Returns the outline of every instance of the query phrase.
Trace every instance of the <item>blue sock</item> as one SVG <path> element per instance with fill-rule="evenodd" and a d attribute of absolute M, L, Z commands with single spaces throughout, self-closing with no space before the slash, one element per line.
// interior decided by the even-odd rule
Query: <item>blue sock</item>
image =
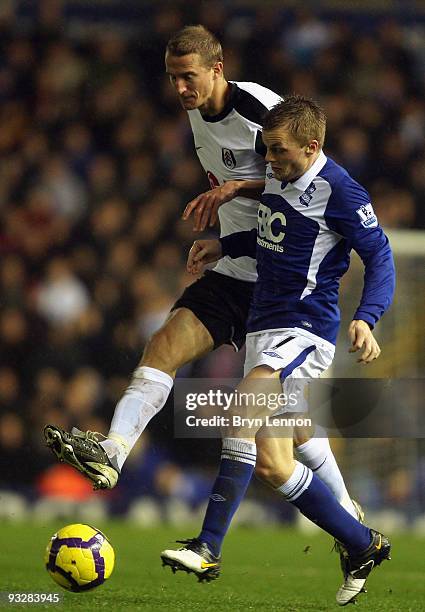
<path fill-rule="evenodd" d="M 288 501 L 297 507 L 304 515 L 346 546 L 349 553 L 356 554 L 365 550 L 371 542 L 371 536 L 369 528 L 356 520 L 342 507 L 330 490 L 310 469 L 296 461 L 296 467 L 290 479 L 278 489 Z"/>
<path fill-rule="evenodd" d="M 199 539 L 207 543 L 214 555 L 218 556 L 221 550 L 221 546 L 232 519 L 244 496 L 252 476 L 255 465 L 256 455 L 256 444 L 233 438 L 228 438 L 223 441 L 223 447 L 219 472 L 214 484 L 209 500 L 207 509 Z"/>

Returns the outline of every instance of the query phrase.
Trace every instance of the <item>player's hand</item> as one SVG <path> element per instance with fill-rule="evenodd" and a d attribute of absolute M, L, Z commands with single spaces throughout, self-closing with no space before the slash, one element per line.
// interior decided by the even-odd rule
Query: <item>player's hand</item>
<path fill-rule="evenodd" d="M 187 263 L 187 271 L 192 274 L 199 274 L 205 265 L 219 260 L 222 256 L 222 247 L 220 241 L 216 239 L 209 240 L 198 240 L 194 242 L 189 252 Z"/>
<path fill-rule="evenodd" d="M 219 207 L 223 204 L 233 199 L 238 191 L 241 181 L 233 180 L 235 181 L 228 181 L 223 184 L 199 195 L 187 204 L 182 216 L 183 220 L 187 220 L 194 211 L 194 220 L 193 231 L 204 231 L 209 221 L 209 226 L 213 226 L 217 221 Z"/>
<path fill-rule="evenodd" d="M 357 360 L 358 363 L 367 364 L 379 357 L 381 350 L 368 324 L 362 320 L 353 320 L 349 326 L 348 332 L 351 343 L 351 346 L 349 350 L 350 353 L 354 353 L 364 348 L 362 355 Z"/>

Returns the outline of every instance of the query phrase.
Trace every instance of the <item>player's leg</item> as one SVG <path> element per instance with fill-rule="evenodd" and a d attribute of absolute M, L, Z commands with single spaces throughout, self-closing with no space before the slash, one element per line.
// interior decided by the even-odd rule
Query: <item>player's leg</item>
<path fill-rule="evenodd" d="M 307 427 L 294 427 L 294 451 L 299 461 L 314 471 L 320 478 L 330 489 L 334 494 L 337 499 L 350 514 L 358 519 L 358 512 L 349 495 L 342 475 L 331 448 L 325 430 L 319 426 Z"/>
<path fill-rule="evenodd" d="M 284 376 L 283 389 L 286 395 L 290 395 L 291 391 L 297 391 L 298 397 L 296 409 L 308 409 L 307 403 L 303 406 L 304 391 L 305 383 L 323 373 L 332 362 L 334 351 L 334 347 L 317 337 L 305 332 L 301 334 L 293 329 L 287 334 L 283 333 L 281 337 L 275 337 L 272 351 L 268 350 L 264 351 L 269 341 L 266 334 L 256 341 L 258 351 L 257 358 L 278 370 L 280 362 Z M 363 572 L 364 576 L 360 578 L 353 578 L 352 568 L 359 563 L 359 559 L 369 559 L 371 552 L 366 548 L 358 558 L 352 547 L 347 550 L 343 541 L 336 536 L 344 577 L 344 583 L 337 597 L 339 603 L 352 600 L 362 589 L 371 565 L 367 566 Z M 271 479 L 270 484 L 282 494 L 287 500 L 291 485 L 291 479 L 282 486 L 278 486 L 278 481 L 281 476 L 279 472 L 275 473 L 273 478 L 273 465 L 266 461 L 267 455 L 263 460 L 263 449 L 260 450 L 257 462 L 259 472 L 263 471 L 263 476 Z M 292 477 L 297 481 L 307 477 L 302 465 L 297 464 Z M 389 546 L 387 541 L 384 546 L 384 553 L 377 552 L 377 557 L 373 560 L 378 564 L 389 555 Z M 313 475 L 312 484 L 309 489 L 311 495 L 311 487 L 319 490 L 321 481 L 317 476 L 317 472 Z M 372 540 L 382 536 L 371 531 Z M 320 525 L 332 534 L 337 532 L 326 528 L 325 524 Z M 274 450 L 271 456 L 276 452 L 278 457 L 279 448 Z M 323 507 L 329 510 L 331 502 Z M 356 559 L 351 566 L 349 561 L 352 558 Z M 365 546 L 365 541 L 361 542 L 361 537 L 358 542 Z M 307 517 L 309 513 L 300 508 Z M 303 354 L 305 359 L 299 359 Z M 302 442 L 307 441 L 297 437 Z M 341 516 L 336 512 L 335 517 Z M 284 410 L 291 410 L 290 406 Z M 343 526 L 349 525 L 348 521 Z"/>
<path fill-rule="evenodd" d="M 45 427 L 46 440 L 60 460 L 64 460 L 92 480 L 97 488 L 111 488 L 115 485 L 125 460 L 149 422 L 164 406 L 172 388 L 175 371 L 184 364 L 202 356 L 213 349 L 214 343 L 210 333 L 194 314 L 186 308 L 180 308 L 171 312 L 166 322 L 149 340 L 138 368 L 134 372 L 131 382 L 115 409 L 108 437 L 74 429 L 69 433 L 51 425 Z"/>
<path fill-rule="evenodd" d="M 165 324 L 148 342 L 139 366 L 136 370 L 129 386 L 116 407 L 108 438 L 92 432 L 84 432 L 74 429 L 69 433 L 51 425 L 46 426 L 45 435 L 47 443 L 59 459 L 65 461 L 95 482 L 95 487 L 111 488 L 115 485 L 124 462 L 135 443 L 154 415 L 158 413 L 164 405 L 172 388 L 175 371 L 183 365 L 198 358 L 226 342 L 240 348 L 244 338 L 242 334 L 254 283 L 243 282 L 217 273 L 210 272 L 188 287 L 177 301 Z"/>
<path fill-rule="evenodd" d="M 163 372 L 174 378 L 177 369 L 183 365 L 206 354 L 214 349 L 214 341 L 208 329 L 190 309 L 183 307 L 171 311 L 165 323 L 149 340 L 146 345 L 140 362 L 139 367 L 149 367 Z"/>
<path fill-rule="evenodd" d="M 299 508 L 301 512 L 335 537 L 344 543 L 348 540 L 352 549 L 359 550 L 366 549 L 370 542 L 369 530 L 366 526 L 362 525 L 343 508 L 329 489 L 313 471 L 293 458 L 292 453 L 291 441 L 286 437 L 285 430 L 267 428 L 263 427 L 256 436 L 257 456 L 256 475 L 264 482 L 282 495 L 285 499 Z M 312 500 L 317 489 L 317 499 L 322 501 L 319 508 L 309 501 L 309 497 L 302 494 L 306 491 L 313 487 Z M 337 515 L 334 509 L 338 509 Z"/>
<path fill-rule="evenodd" d="M 148 341 L 138 368 L 134 372 L 131 382 L 115 409 L 107 440 L 100 443 L 110 458 L 116 457 L 119 469 L 121 469 L 127 457 L 152 418 L 163 408 L 171 391 L 176 370 L 187 363 L 203 356 L 214 348 L 214 341 L 209 331 L 191 310 L 183 307 L 172 311 L 164 324 Z"/>
<path fill-rule="evenodd" d="M 223 440 L 220 466 L 209 499 L 201 531 L 197 537 L 187 540 L 178 540 L 185 545 L 177 550 L 166 549 L 160 554 L 164 565 L 170 565 L 174 572 L 180 570 L 196 573 L 200 581 L 205 580 L 209 581 L 218 578 L 220 572 L 221 558 L 221 545 L 232 519 L 242 500 L 251 479 L 255 464 L 255 458 L 256 448 L 254 439 L 229 438 Z"/>
<path fill-rule="evenodd" d="M 296 391 L 299 395 L 302 404 L 304 393 L 302 386 L 308 384 L 309 380 L 317 378 L 331 365 L 334 354 L 334 347 L 322 339 L 310 333 L 297 331 L 292 329 L 289 336 L 283 337 L 274 343 L 278 345 L 273 351 L 264 353 L 271 366 L 278 368 L 280 363 L 284 364 L 283 371 L 286 379 L 283 384 L 284 391 L 289 395 L 291 391 Z M 364 514 L 358 503 L 351 500 L 324 431 L 313 425 L 294 428 L 294 445 L 298 446 L 296 453 L 298 459 L 315 473 L 329 488 L 334 494 L 336 498 L 353 517 L 363 522 Z M 335 550 L 339 553 L 341 569 L 345 578 L 347 553 L 343 544 L 335 539 Z M 306 353 L 305 358 L 300 362 L 299 356 Z M 302 407 L 303 410 L 309 410 L 306 402 Z M 290 405 L 284 410 L 291 411 Z M 297 390 L 298 382 L 302 387 Z M 266 334 L 264 342 L 268 342 Z"/>
<path fill-rule="evenodd" d="M 346 488 L 344 480 L 332 451 L 329 441 L 324 430 L 318 426 L 314 427 L 296 427 L 294 430 L 294 451 L 296 456 L 299 461 L 311 469 L 330 489 L 341 504 L 351 515 L 362 523 L 364 523 L 364 513 L 360 504 L 356 501 L 351 499 Z M 346 577 L 347 557 L 347 552 L 341 542 L 335 540 L 334 547 L 340 558 L 340 565 L 344 578 Z"/>
<path fill-rule="evenodd" d="M 195 573 L 200 580 L 212 580 L 218 578 L 220 571 L 220 564 L 221 546 L 232 519 L 246 492 L 254 470 L 256 458 L 255 424 L 249 431 L 230 425 L 224 434 L 219 470 L 212 489 L 201 530 L 198 537 L 183 541 L 184 546 L 177 550 L 169 549 L 162 551 L 161 556 L 164 565 L 172 566 L 173 571 L 180 570 Z M 250 394 L 254 391 L 252 381 L 263 379 L 264 374 L 269 375 L 269 371 L 254 368 L 238 386 L 238 392 Z M 238 411 L 234 406 L 228 413 L 230 420 Z M 254 415 L 249 413 L 250 418 L 259 414 Z"/>
<path fill-rule="evenodd" d="M 356 596 L 364 589 L 364 585 L 371 570 L 384 560 L 390 558 L 390 543 L 386 537 L 355 520 L 341 505 L 326 485 L 308 468 L 297 461 L 293 460 L 294 469 L 288 478 L 288 467 L 291 463 L 290 455 L 291 451 L 287 438 L 277 437 L 282 434 L 272 436 L 270 430 L 264 433 L 261 429 L 256 439 L 257 455 L 256 475 L 264 482 L 270 486 L 301 511 L 304 515 L 345 545 L 346 554 L 344 582 L 338 591 L 336 598 L 339 605 L 345 605 L 355 600 Z"/>
<path fill-rule="evenodd" d="M 116 407 L 107 441 L 100 443 L 110 458 L 116 457 L 120 469 L 135 443 L 153 416 L 164 406 L 172 386 L 176 370 L 188 363 L 199 358 L 223 344 L 232 344 L 237 350 L 245 339 L 245 324 L 254 283 L 245 282 L 213 272 L 209 273 L 188 287 L 177 301 L 167 321 L 158 332 L 154 334 L 147 344 L 139 367 L 136 371 L 131 384 Z"/>
<path fill-rule="evenodd" d="M 310 380 L 320 377 L 331 364 L 334 356 L 334 346 L 315 335 L 304 330 L 300 332 L 296 327 L 286 333 L 274 338 L 275 347 L 272 352 L 267 352 L 262 358 L 267 360 L 270 366 L 277 369 L 281 362 L 285 380 L 298 379 L 306 383 Z M 353 517 L 358 518 L 358 513 L 349 496 L 342 476 L 328 441 L 325 430 L 316 426 L 294 427 L 294 445 L 297 458 L 305 465 L 314 471 L 331 490 L 338 500 Z M 299 363 L 299 356 L 305 354 L 304 360 Z M 268 342 L 267 334 L 264 334 L 264 342 Z M 289 411 L 293 409 L 289 406 L 284 410 Z M 303 409 L 309 410 L 307 404 Z"/>

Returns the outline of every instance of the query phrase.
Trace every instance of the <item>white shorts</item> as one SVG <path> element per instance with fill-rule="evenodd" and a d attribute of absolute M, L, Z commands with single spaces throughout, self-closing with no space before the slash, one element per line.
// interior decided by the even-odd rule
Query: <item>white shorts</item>
<path fill-rule="evenodd" d="M 288 397 L 293 393 L 297 394 L 299 400 L 293 404 L 289 404 L 284 408 L 278 410 L 275 414 L 280 414 L 284 412 L 300 412 L 308 409 L 306 400 L 305 385 L 312 379 L 317 379 L 332 363 L 335 351 L 335 346 L 322 338 L 301 328 L 294 327 L 275 330 L 249 333 L 246 338 L 246 355 L 244 367 L 244 377 L 256 366 L 265 365 L 275 370 L 281 370 L 281 376 L 283 392 Z"/>

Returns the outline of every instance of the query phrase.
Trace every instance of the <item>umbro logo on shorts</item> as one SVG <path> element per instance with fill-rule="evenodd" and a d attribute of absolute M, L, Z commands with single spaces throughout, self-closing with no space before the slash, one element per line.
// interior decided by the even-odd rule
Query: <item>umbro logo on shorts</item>
<path fill-rule="evenodd" d="M 281 358 L 281 356 L 275 352 L 271 351 L 264 351 L 264 354 L 275 358 Z"/>

